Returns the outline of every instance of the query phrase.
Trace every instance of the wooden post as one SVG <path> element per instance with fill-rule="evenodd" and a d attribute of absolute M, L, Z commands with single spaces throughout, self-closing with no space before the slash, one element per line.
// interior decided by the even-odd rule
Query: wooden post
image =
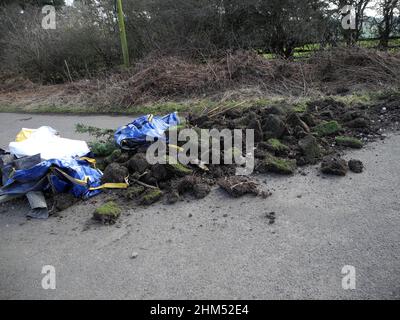
<path fill-rule="evenodd" d="M 128 68 L 130 64 L 129 59 L 129 54 L 125 28 L 124 16 L 122 6 L 122 0 L 117 0 L 117 9 L 119 28 L 121 41 L 121 45 L 124 63 L 125 67 L 127 67 Z"/>

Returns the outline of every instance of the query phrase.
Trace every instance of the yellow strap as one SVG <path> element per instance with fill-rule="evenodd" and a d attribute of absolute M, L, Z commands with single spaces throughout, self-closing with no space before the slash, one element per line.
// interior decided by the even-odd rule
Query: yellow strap
<path fill-rule="evenodd" d="M 98 187 L 94 187 L 88 189 L 91 191 L 103 189 L 126 189 L 129 187 L 128 178 L 128 176 L 125 180 L 127 181 L 123 183 L 106 183 Z M 53 170 L 55 170 L 60 173 L 70 181 L 73 183 L 83 186 L 87 186 L 89 178 L 86 175 L 85 180 L 83 180 L 77 179 L 70 176 L 58 168 L 54 167 Z"/>
<path fill-rule="evenodd" d="M 151 113 L 148 117 L 148 122 L 150 122 L 151 123 L 154 117 Z"/>
<path fill-rule="evenodd" d="M 11 179 L 14 175 L 16 171 L 14 167 L 12 167 L 12 169 L 9 175 L 8 179 Z"/>
<path fill-rule="evenodd" d="M 86 176 L 84 180 L 77 179 L 70 176 L 64 172 L 60 169 L 56 167 L 53 167 L 52 170 L 55 170 L 60 173 L 70 181 L 73 183 L 83 186 L 86 186 L 88 183 L 89 177 Z"/>
<path fill-rule="evenodd" d="M 96 163 L 96 159 L 91 158 L 87 157 L 82 157 L 78 159 L 80 160 L 87 161 L 89 163 L 95 165 Z"/>
<path fill-rule="evenodd" d="M 93 187 L 88 189 L 91 191 L 103 189 L 126 189 L 130 186 L 129 185 L 128 183 L 106 183 L 98 187 Z"/>
<path fill-rule="evenodd" d="M 92 167 L 96 169 L 96 159 L 91 158 L 87 157 L 82 157 L 78 159 L 80 160 L 87 161 Z"/>

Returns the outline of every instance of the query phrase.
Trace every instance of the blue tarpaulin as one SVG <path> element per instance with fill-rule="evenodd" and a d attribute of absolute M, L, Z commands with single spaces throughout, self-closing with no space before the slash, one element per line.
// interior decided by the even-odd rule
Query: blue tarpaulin
<path fill-rule="evenodd" d="M 89 198 L 98 194 L 102 190 L 96 189 L 101 187 L 102 172 L 90 166 L 88 162 L 84 160 L 72 159 L 64 159 L 60 160 L 56 159 L 44 161 L 28 169 L 16 170 L 0 190 L 0 195 L 20 195 L 25 194 L 31 191 L 45 191 L 50 189 L 58 193 L 70 193 L 78 198 Z"/>
<path fill-rule="evenodd" d="M 131 123 L 118 129 L 115 133 L 114 137 L 116 142 L 122 149 L 129 150 L 133 149 L 138 146 L 149 144 L 148 138 L 155 139 L 153 140 L 165 139 L 165 133 L 169 128 L 180 124 L 180 120 L 176 112 L 162 117 L 150 115 L 145 115 L 136 119 Z"/>

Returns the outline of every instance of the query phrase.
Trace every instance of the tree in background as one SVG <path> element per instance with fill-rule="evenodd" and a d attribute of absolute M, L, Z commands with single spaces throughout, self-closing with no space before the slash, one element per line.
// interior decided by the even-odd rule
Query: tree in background
<path fill-rule="evenodd" d="M 133 43 L 133 47 L 167 51 L 174 50 L 191 53 L 195 52 L 205 54 L 220 50 L 253 49 L 265 52 L 273 52 L 286 57 L 290 57 L 295 47 L 308 43 L 319 42 L 323 38 L 327 25 L 327 17 L 325 12 L 327 2 L 320 0 L 169 0 L 137 0 L 124 3 L 124 11 L 126 16 L 128 37 L 129 43 Z"/>
<path fill-rule="evenodd" d="M 352 29 L 346 30 L 342 28 L 342 33 L 345 40 L 348 46 L 353 46 L 360 38 L 362 36 L 364 23 L 366 18 L 365 13 L 366 10 L 372 1 L 370 0 L 331 0 L 330 3 L 336 6 L 340 12 L 344 7 L 349 5 L 353 7 L 355 12 L 355 28 L 353 31 Z M 342 12 L 342 17 L 348 14 L 347 12 Z"/>
<path fill-rule="evenodd" d="M 400 0 L 381 0 L 378 4 L 378 11 L 382 17 L 378 22 L 375 18 L 377 27 L 380 40 L 379 46 L 384 49 L 387 49 L 389 45 L 389 41 L 390 37 L 396 28 L 396 22 L 397 22 L 395 14 L 399 10 L 399 6 Z"/>

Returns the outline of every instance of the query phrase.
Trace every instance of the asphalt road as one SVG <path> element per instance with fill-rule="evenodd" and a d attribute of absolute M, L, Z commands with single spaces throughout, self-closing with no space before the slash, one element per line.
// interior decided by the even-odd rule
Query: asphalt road
<path fill-rule="evenodd" d="M 362 175 L 350 174 L 344 178 L 320 177 L 317 166 L 306 168 L 307 176 L 298 175 L 291 177 L 259 176 L 274 195 L 265 200 L 251 197 L 231 200 L 219 190 L 214 190 L 210 196 L 200 201 L 180 202 L 173 206 L 158 204 L 149 208 L 142 208 L 129 204 L 118 224 L 111 226 L 99 226 L 91 222 L 91 214 L 100 198 L 94 198 L 45 221 L 26 220 L 25 213 L 30 209 L 24 200 L 0 206 L 0 298 L 5 299 L 255 299 L 400 299 L 400 135 L 392 135 L 384 142 L 373 143 L 362 150 L 346 154 L 345 159 L 356 158 L 363 160 L 367 169 Z M 59 130 L 64 137 L 81 138 L 73 132 L 74 123 L 79 122 L 112 128 L 128 122 L 130 118 L 110 117 L 83 117 L 0 114 L 0 145 L 5 146 L 22 127 L 36 127 L 40 125 L 50 125 Z M 44 290 L 41 286 L 43 265 L 53 265 L 56 271 L 56 290 Z M 356 290 L 343 290 L 341 269 L 346 265 L 354 266 L 356 273 Z M 265 215 L 270 212 L 276 212 L 276 223 L 271 225 Z M 133 252 L 137 253 L 136 259 L 131 258 Z"/>

